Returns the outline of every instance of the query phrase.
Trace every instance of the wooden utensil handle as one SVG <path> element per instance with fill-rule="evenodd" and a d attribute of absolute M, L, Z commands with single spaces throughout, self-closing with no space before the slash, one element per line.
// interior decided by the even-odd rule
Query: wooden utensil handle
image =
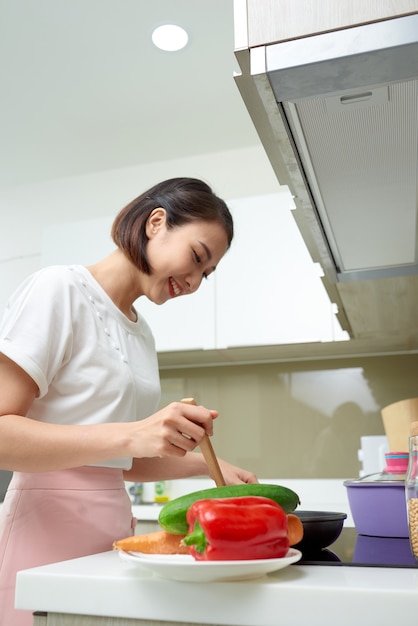
<path fill-rule="evenodd" d="M 200 448 L 203 455 L 208 466 L 210 473 L 213 478 L 215 482 L 216 486 L 225 486 L 226 484 L 221 471 L 216 455 L 214 451 L 210 440 L 207 434 L 205 434 L 204 437 L 200 443 Z M 181 402 L 192 405 L 196 405 L 195 399 L 191 398 L 183 398 Z"/>

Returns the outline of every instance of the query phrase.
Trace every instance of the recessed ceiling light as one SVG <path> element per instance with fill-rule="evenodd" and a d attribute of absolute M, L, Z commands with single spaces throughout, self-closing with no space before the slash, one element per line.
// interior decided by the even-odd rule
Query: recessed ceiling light
<path fill-rule="evenodd" d="M 159 48 L 166 51 L 176 51 L 185 47 L 188 41 L 188 34 L 184 29 L 176 25 L 168 24 L 157 27 L 152 34 L 152 42 Z"/>

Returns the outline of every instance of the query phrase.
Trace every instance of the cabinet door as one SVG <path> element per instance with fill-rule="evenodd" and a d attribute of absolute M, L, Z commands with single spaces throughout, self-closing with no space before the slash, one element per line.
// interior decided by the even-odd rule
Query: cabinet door
<path fill-rule="evenodd" d="M 235 236 L 230 250 L 221 262 L 216 273 L 216 348 L 262 345 L 269 345 L 332 340 L 338 332 L 342 333 L 333 311 L 333 307 L 321 282 L 319 265 L 313 263 L 291 213 L 294 204 L 290 193 L 286 187 L 281 193 L 233 200 L 228 203 L 234 218 Z"/>
<path fill-rule="evenodd" d="M 215 290 L 214 277 L 210 276 L 208 280 L 204 281 L 196 293 L 170 301 L 159 307 L 145 298 L 140 298 L 135 302 L 135 306 L 148 322 L 153 332 L 156 342 L 157 352 L 203 349 L 213 349 L 215 345 Z M 113 251 L 115 247 L 109 235 L 113 218 L 100 218 L 71 223 L 52 225 L 45 227 L 42 260 L 42 265 L 65 264 L 77 264 L 88 265 L 96 262 Z"/>
<path fill-rule="evenodd" d="M 97 262 L 115 250 L 115 245 L 112 240 L 110 233 L 113 221 L 112 217 L 99 218 L 59 224 L 49 224 L 44 227 L 41 262 L 42 266 L 68 264 L 90 265 Z"/>
<path fill-rule="evenodd" d="M 198 291 L 193 294 L 173 299 L 161 305 L 157 305 L 144 298 L 138 299 L 135 304 L 138 311 L 145 317 L 153 332 L 158 352 L 206 349 L 215 349 L 215 281 L 212 274 L 207 281 L 203 281 Z"/>
<path fill-rule="evenodd" d="M 317 265 L 313 263 L 291 213 L 293 201 L 287 186 L 278 193 L 228 201 L 234 220 L 235 236 L 230 249 L 220 263 L 215 273 L 204 281 L 196 293 L 171 300 L 160 306 L 140 297 L 134 304 L 148 322 L 153 332 L 158 352 L 215 349 L 243 346 L 270 345 L 339 339 L 346 338 L 335 317 L 333 309 L 319 276 Z M 43 264 L 64 263 L 91 264 L 113 250 L 114 246 L 109 236 L 111 219 L 104 218 L 50 227 L 46 230 L 43 252 Z"/>

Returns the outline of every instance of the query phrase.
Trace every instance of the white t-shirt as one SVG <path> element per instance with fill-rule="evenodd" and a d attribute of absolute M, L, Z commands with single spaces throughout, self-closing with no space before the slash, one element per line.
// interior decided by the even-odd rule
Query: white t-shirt
<path fill-rule="evenodd" d="M 38 385 L 39 393 L 28 414 L 30 418 L 49 423 L 70 424 L 91 424 L 109 422 L 126 422 L 144 419 L 157 410 L 160 397 L 160 384 L 154 338 L 146 321 L 138 313 L 138 322 L 132 322 L 120 311 L 86 268 L 79 266 L 54 266 L 43 269 L 26 279 L 9 300 L 0 327 L 0 351 L 19 365 Z M 132 458 L 119 458 L 100 463 L 101 466 L 131 468 Z"/>

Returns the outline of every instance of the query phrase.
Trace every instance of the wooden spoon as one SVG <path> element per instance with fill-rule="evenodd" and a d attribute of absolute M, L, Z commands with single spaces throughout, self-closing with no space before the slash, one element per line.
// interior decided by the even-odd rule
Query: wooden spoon
<path fill-rule="evenodd" d="M 210 440 L 207 434 L 205 434 L 204 437 L 200 443 L 200 448 L 203 455 L 208 466 L 210 472 L 215 482 L 216 486 L 225 486 L 226 484 L 224 479 L 216 456 L 214 451 Z M 180 401 L 190 405 L 195 405 L 197 404 L 193 398 L 185 398 Z"/>

